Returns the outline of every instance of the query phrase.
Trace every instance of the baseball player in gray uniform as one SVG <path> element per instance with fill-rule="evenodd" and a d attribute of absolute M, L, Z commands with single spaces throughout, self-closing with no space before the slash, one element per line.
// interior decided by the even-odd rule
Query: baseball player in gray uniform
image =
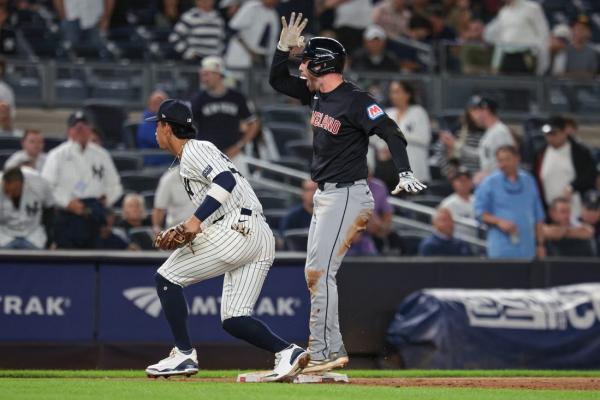
<path fill-rule="evenodd" d="M 249 183 L 235 168 L 231 161 L 210 142 L 195 140 L 196 131 L 192 123 L 192 111 L 180 100 L 167 99 L 161 105 L 154 119 L 158 121 L 156 135 L 160 148 L 168 150 L 180 160 L 180 177 L 188 195 L 197 208 L 194 214 L 184 222 L 158 235 L 155 244 L 162 249 L 175 249 L 155 275 L 157 290 L 165 316 L 173 333 L 175 344 L 170 356 L 147 368 L 146 372 L 149 376 L 192 375 L 198 371 L 197 355 L 191 344 L 187 328 L 188 309 L 182 288 L 224 274 L 221 308 L 222 327 L 232 335 L 275 354 L 275 369 L 264 378 L 268 381 L 286 380 L 296 376 L 309 360 L 309 355 L 305 350 L 278 337 L 262 322 L 252 316 L 254 307 L 274 257 L 274 237 L 262 213 L 262 207 Z"/>
<path fill-rule="evenodd" d="M 309 340 L 310 362 L 303 372 L 322 372 L 345 366 L 349 361 L 339 326 L 336 275 L 345 254 L 358 234 L 365 230 L 374 206 L 374 201 L 366 181 L 368 169 L 366 159 L 370 135 L 377 135 L 387 143 L 399 173 L 399 182 L 392 194 L 402 191 L 417 193 L 426 187 L 416 178 L 410 168 L 404 136 L 395 122 L 388 117 L 375 99 L 342 76 L 346 54 L 344 47 L 334 39 L 314 36 L 304 45 L 304 38 L 300 35 L 307 23 L 300 14 L 297 19 L 293 12 L 289 24 L 282 18 L 282 31 L 270 72 L 270 83 L 277 91 L 298 99 L 312 109 L 311 122 L 313 133 L 313 158 L 311 168 L 311 179 L 319 184 L 314 197 L 314 209 L 309 231 L 305 275 L 311 295 L 310 336 Z M 291 76 L 287 67 L 291 47 L 304 47 L 300 66 L 300 77 Z"/>

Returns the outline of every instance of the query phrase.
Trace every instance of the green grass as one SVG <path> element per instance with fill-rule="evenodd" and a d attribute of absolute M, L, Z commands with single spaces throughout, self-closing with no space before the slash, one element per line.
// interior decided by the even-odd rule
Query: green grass
<path fill-rule="evenodd" d="M 600 370 L 581 371 L 569 370 L 352 370 L 342 370 L 350 377 L 361 378 L 388 378 L 392 377 L 405 378 L 446 377 L 469 377 L 473 378 L 480 377 L 595 377 L 600 378 Z M 142 370 L 0 370 L 0 379 L 5 378 L 124 378 L 141 378 L 146 376 Z M 201 370 L 196 377 L 205 378 L 235 378 L 240 373 L 246 371 L 232 370 Z"/>
<path fill-rule="evenodd" d="M 192 378 L 184 380 L 148 380 L 142 371 L 94 371 L 14 370 L 0 370 L 0 400 L 65 400 L 69 399 L 86 400 L 118 400 L 122 399 L 167 400 L 239 399 L 298 400 L 323 399 L 364 400 L 405 400 L 534 400 L 563 400 L 572 399 L 577 400 L 600 399 L 600 392 L 586 391 L 448 388 L 406 387 L 399 388 L 340 385 L 243 384 L 234 383 L 234 379 L 240 371 L 202 371 L 197 378 L 231 378 L 231 382 L 210 382 Z M 350 377 L 397 377 L 401 378 L 416 377 L 589 377 L 600 377 L 600 371 L 538 371 L 516 370 L 488 371 L 432 371 L 410 370 L 393 371 L 389 370 L 377 371 L 347 370 Z"/>

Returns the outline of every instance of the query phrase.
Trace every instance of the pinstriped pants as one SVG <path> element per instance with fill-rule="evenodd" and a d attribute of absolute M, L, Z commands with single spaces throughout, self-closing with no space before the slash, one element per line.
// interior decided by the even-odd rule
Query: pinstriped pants
<path fill-rule="evenodd" d="M 309 231 L 305 275 L 311 297 L 311 302 L 309 350 L 311 354 L 311 359 L 321 360 L 329 357 L 330 353 L 338 351 L 344 346 L 339 326 L 337 285 L 336 276 L 344 256 L 353 241 L 366 227 L 374 207 L 374 200 L 365 180 L 360 180 L 350 187 L 337 188 L 331 183 L 326 183 L 323 190 L 317 190 L 314 196 L 314 208 Z"/>
<path fill-rule="evenodd" d="M 191 246 L 185 246 L 174 251 L 157 272 L 172 283 L 185 287 L 224 274 L 224 280 L 221 304 L 221 321 L 234 317 L 251 315 L 267 274 L 274 260 L 275 242 L 273 234 L 263 216 L 257 212 L 252 212 L 251 216 L 241 216 L 239 212 L 226 215 L 224 219 L 211 225 L 194 239 Z M 245 236 L 230 227 L 240 221 L 244 221 L 244 225 L 250 229 L 250 234 Z"/>

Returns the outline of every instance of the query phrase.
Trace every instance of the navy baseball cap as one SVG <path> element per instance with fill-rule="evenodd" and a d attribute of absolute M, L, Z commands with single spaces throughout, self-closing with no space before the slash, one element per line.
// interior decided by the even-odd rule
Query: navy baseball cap
<path fill-rule="evenodd" d="M 193 117 L 191 109 L 189 108 L 187 104 L 180 100 L 172 99 L 165 99 L 160 105 L 156 115 L 145 119 L 145 121 L 158 121 L 169 122 L 189 129 L 189 131 L 196 132 L 196 129 L 193 124 Z"/>
<path fill-rule="evenodd" d="M 496 113 L 498 109 L 498 103 L 494 100 L 490 98 L 476 95 L 469 100 L 467 107 L 470 108 L 476 108 L 489 109 L 492 113 Z"/>
<path fill-rule="evenodd" d="M 77 110 L 70 115 L 67 121 L 67 125 L 69 128 L 74 126 L 79 122 L 83 122 L 87 124 L 89 124 L 90 123 L 84 111 L 82 110 Z"/>

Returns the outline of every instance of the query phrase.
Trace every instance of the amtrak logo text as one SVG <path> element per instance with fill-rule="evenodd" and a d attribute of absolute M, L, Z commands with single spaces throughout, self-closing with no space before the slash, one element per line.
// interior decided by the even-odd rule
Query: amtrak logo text
<path fill-rule="evenodd" d="M 279 297 L 275 298 L 267 297 L 260 297 L 255 308 L 255 314 L 258 316 L 274 316 L 293 317 L 302 304 L 301 299 L 294 297 Z M 123 291 L 123 295 L 137 307 L 142 310 L 151 317 L 158 318 L 161 311 L 161 305 L 155 287 L 133 287 Z M 189 303 L 189 315 L 208 316 L 217 316 L 220 312 L 221 296 L 194 296 Z"/>
<path fill-rule="evenodd" d="M 71 298 L 60 296 L 46 296 L 48 297 L 37 296 L 23 297 L 15 295 L 5 295 L 0 297 L 0 315 L 9 315 L 28 316 L 32 315 L 47 316 L 65 316 L 67 310 L 71 305 Z"/>

